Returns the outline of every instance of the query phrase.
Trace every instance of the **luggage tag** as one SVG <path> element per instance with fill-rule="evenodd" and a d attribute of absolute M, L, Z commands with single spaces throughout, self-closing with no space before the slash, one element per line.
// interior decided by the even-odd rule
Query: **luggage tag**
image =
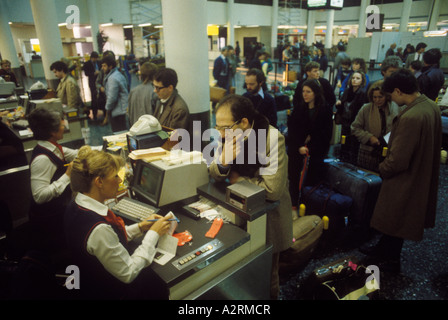
<path fill-rule="evenodd" d="M 178 239 L 178 246 L 182 246 L 191 241 L 193 237 L 192 238 L 192 234 L 188 231 L 183 232 L 174 234 L 173 233 L 173 237 L 174 237 Z"/>
<path fill-rule="evenodd" d="M 223 219 L 221 218 L 216 218 L 212 224 L 212 225 L 208 231 L 205 235 L 206 237 L 210 238 L 214 238 L 221 228 L 223 224 Z"/>

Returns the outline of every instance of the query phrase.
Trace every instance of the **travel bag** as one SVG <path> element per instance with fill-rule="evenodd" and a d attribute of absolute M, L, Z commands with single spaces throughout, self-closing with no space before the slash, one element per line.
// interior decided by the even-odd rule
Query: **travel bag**
<path fill-rule="evenodd" d="M 331 262 L 323 266 L 316 268 L 306 280 L 301 291 L 301 295 L 303 295 L 303 299 L 312 300 L 371 300 L 378 297 L 380 287 L 379 270 L 372 266 L 367 267 L 359 263 L 358 258 L 349 256 Z"/>
<path fill-rule="evenodd" d="M 346 225 L 346 218 L 349 216 L 353 201 L 350 197 L 337 192 L 330 186 L 324 183 L 321 183 L 315 186 L 304 186 L 301 198 L 301 203 L 305 205 L 306 214 L 317 215 L 321 217 L 327 216 L 329 220 L 328 233 L 332 238 L 340 236 L 342 231 Z"/>
<path fill-rule="evenodd" d="M 326 162 L 326 177 L 325 181 L 333 187 L 338 192 L 344 195 L 351 197 L 353 201 L 348 219 L 348 225 L 354 240 L 364 242 L 368 237 L 370 229 L 370 220 L 372 216 L 382 183 L 382 179 L 377 175 L 368 171 L 360 169 L 353 165 L 329 158 Z"/>
<path fill-rule="evenodd" d="M 285 274 L 293 271 L 297 271 L 308 263 L 323 233 L 323 223 L 321 218 L 316 215 L 308 215 L 293 220 L 293 243 L 291 247 L 280 253 L 279 264 L 279 274 Z"/>

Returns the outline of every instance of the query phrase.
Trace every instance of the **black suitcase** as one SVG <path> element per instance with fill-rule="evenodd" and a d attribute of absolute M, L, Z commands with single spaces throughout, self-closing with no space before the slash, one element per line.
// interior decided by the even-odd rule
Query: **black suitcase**
<path fill-rule="evenodd" d="M 348 225 L 351 233 L 355 240 L 362 242 L 368 239 L 370 228 L 370 220 L 372 216 L 382 183 L 382 179 L 378 175 L 368 171 L 360 169 L 350 164 L 329 158 L 326 162 L 326 181 L 338 192 L 352 198 L 353 202 L 348 219 Z"/>
<path fill-rule="evenodd" d="M 276 103 L 277 111 L 281 111 L 283 110 L 290 109 L 291 108 L 291 104 L 289 96 L 282 93 L 275 93 L 274 98 Z"/>

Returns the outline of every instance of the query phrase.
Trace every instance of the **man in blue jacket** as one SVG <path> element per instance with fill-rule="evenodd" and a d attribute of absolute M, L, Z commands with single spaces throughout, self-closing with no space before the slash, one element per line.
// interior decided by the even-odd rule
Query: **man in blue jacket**
<path fill-rule="evenodd" d="M 128 92 L 126 79 L 121 72 L 117 69 L 117 65 L 114 57 L 110 56 L 105 56 L 102 61 L 102 68 L 107 76 L 104 78 L 106 98 L 106 107 L 105 105 L 106 115 L 103 122 L 103 125 L 110 123 L 112 131 L 116 132 L 128 130 L 128 124 L 126 118 L 126 113 L 128 101 Z"/>

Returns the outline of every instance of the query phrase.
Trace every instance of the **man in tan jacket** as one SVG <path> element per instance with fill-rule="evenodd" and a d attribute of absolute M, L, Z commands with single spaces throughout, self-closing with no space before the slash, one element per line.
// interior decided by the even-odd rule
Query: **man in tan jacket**
<path fill-rule="evenodd" d="M 78 85 L 76 80 L 68 73 L 68 66 L 62 61 L 55 61 L 50 67 L 50 69 L 60 81 L 57 90 L 57 96 L 61 101 L 62 105 L 64 105 L 72 109 L 72 108 L 77 109 L 80 113 L 83 112 L 84 104 L 81 97 L 80 93 L 80 89 Z"/>
<path fill-rule="evenodd" d="M 267 213 L 267 219 L 266 242 L 273 244 L 273 253 L 271 283 L 271 299 L 277 299 L 279 291 L 279 284 L 278 265 L 280 252 L 289 248 L 292 244 L 292 229 L 291 200 L 288 185 L 288 158 L 286 153 L 284 136 L 275 128 L 269 125 L 268 119 L 256 111 L 248 98 L 236 95 L 227 95 L 220 102 L 216 112 L 216 128 L 224 140 L 222 148 L 209 167 L 210 174 L 216 181 L 222 181 L 228 178 L 231 184 L 244 180 L 266 189 L 266 200 L 271 201 L 279 201 L 279 206 Z M 249 143 L 249 139 L 258 139 L 256 143 Z"/>

